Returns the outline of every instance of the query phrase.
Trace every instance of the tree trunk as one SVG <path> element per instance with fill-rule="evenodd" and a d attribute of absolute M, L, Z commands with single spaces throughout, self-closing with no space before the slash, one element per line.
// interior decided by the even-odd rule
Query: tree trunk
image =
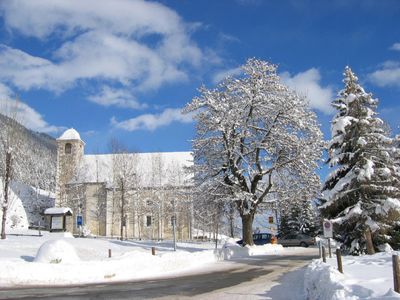
<path fill-rule="evenodd" d="M 8 200 L 9 192 L 8 194 L 9 189 L 9 185 L 11 178 L 11 154 L 10 152 L 6 152 L 6 159 L 5 163 L 6 165 L 6 169 L 4 181 L 4 200 L 2 210 L 3 215 L 2 216 L 2 224 L 1 235 L 1 239 L 6 239 L 6 234 L 5 229 L 6 225 L 7 211 L 9 203 L 8 204 L 9 198 Z"/>
<path fill-rule="evenodd" d="M 242 230 L 243 242 L 243 246 L 248 245 L 254 245 L 253 236 L 253 232 L 252 228 L 254 217 L 254 212 L 250 212 L 250 213 L 245 215 L 241 215 L 242 223 Z"/>
<path fill-rule="evenodd" d="M 124 196 L 125 190 L 124 184 L 125 183 L 121 182 L 121 221 L 120 234 L 120 238 L 121 242 L 123 239 L 123 231 L 125 225 L 126 227 L 125 212 L 125 194 Z"/>

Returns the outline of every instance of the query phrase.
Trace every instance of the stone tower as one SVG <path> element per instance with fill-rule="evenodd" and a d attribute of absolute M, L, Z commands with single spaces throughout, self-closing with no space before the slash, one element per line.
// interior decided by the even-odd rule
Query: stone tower
<path fill-rule="evenodd" d="M 81 161 L 84 154 L 84 143 L 81 139 L 79 133 L 74 129 L 72 128 L 65 131 L 57 140 L 57 161 L 56 184 L 56 195 L 55 206 L 58 207 L 66 206 L 66 197 L 67 197 L 65 185 L 73 180 L 76 175 Z"/>

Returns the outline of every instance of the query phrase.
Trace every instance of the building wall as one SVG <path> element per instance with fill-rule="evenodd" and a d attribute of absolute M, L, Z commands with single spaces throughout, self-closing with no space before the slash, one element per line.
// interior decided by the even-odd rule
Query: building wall
<path fill-rule="evenodd" d="M 106 183 L 69 183 L 77 181 L 78 170 L 84 154 L 84 143 L 80 140 L 57 140 L 58 148 L 57 153 L 57 166 L 56 207 L 66 206 L 71 208 L 73 212 L 73 217 L 68 218 L 67 229 L 75 234 L 81 233 L 76 223 L 77 215 L 82 215 L 84 225 L 93 235 L 120 237 L 120 230 L 123 219 L 121 212 L 121 191 L 106 188 Z M 166 188 L 142 188 L 125 191 L 126 204 L 124 212 L 126 220 L 123 234 L 125 238 L 148 239 L 171 239 L 173 235 L 171 217 L 175 215 L 177 220 L 176 225 L 176 234 L 178 239 L 189 239 L 191 223 L 191 205 L 182 189 Z M 65 153 L 65 147 L 67 143 L 71 144 L 71 153 Z"/>
<path fill-rule="evenodd" d="M 66 188 L 66 184 L 72 180 L 76 174 L 78 167 L 83 156 L 84 148 L 84 143 L 80 140 L 57 140 L 57 160 L 56 183 L 56 195 L 55 206 L 60 207 L 65 206 L 67 199 Z M 66 153 L 65 148 L 66 144 L 71 144 L 71 153 Z"/>
<path fill-rule="evenodd" d="M 176 193 L 182 194 L 182 190 L 172 190 L 147 189 L 139 191 L 129 191 L 128 193 L 125 213 L 126 217 L 126 225 L 123 232 L 124 238 L 145 239 L 153 239 L 160 240 L 173 238 L 173 228 L 171 220 L 174 215 L 176 216 L 176 238 L 183 240 L 192 238 L 190 233 L 191 223 L 191 203 L 187 197 L 180 195 Z M 107 195 L 107 236 L 115 236 L 120 237 L 120 231 L 122 219 L 121 214 L 121 192 L 109 189 Z"/>

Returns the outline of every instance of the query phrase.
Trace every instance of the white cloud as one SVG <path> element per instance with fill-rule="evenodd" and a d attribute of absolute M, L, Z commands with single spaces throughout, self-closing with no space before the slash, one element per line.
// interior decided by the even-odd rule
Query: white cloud
<path fill-rule="evenodd" d="M 239 75 L 242 73 L 242 69 L 239 67 L 235 68 L 234 68 L 223 70 L 220 71 L 215 74 L 214 75 L 212 80 L 214 81 L 212 82 L 216 84 L 224 80 L 226 77 Z"/>
<path fill-rule="evenodd" d="M 390 48 L 390 50 L 400 51 L 400 43 L 394 43 Z"/>
<path fill-rule="evenodd" d="M 333 108 L 331 106 L 331 101 L 333 100 L 334 94 L 332 88 L 328 86 L 324 87 L 320 85 L 321 76 L 318 70 L 314 68 L 312 68 L 304 72 L 299 73 L 293 76 L 289 73 L 285 72 L 280 75 L 284 83 L 301 95 L 306 96 L 309 101 L 311 108 L 316 109 L 326 114 L 329 114 L 333 112 Z"/>
<path fill-rule="evenodd" d="M 88 99 L 93 102 L 107 107 L 113 105 L 124 108 L 139 109 L 146 108 L 147 106 L 138 102 L 135 98 L 128 90 L 124 89 L 115 89 L 108 86 L 103 86 L 98 94 L 89 96 Z"/>
<path fill-rule="evenodd" d="M 32 130 L 41 132 L 50 133 L 55 133 L 60 131 L 64 129 L 63 127 L 58 127 L 50 125 L 44 120 L 42 115 L 41 115 L 31 107 L 25 103 L 21 101 L 16 101 L 12 96 L 12 91 L 5 85 L 0 83 L 0 103 L 1 113 L 6 115 L 15 117 L 17 121 L 26 127 Z"/>
<path fill-rule="evenodd" d="M 172 122 L 189 123 L 193 122 L 193 118 L 192 114 L 182 114 L 181 109 L 177 109 L 167 108 L 162 113 L 158 114 L 144 114 L 134 118 L 127 120 L 118 122 L 114 117 L 111 120 L 111 124 L 115 127 L 121 129 L 128 130 L 126 131 L 145 130 L 153 131 L 160 127 L 170 125 Z"/>
<path fill-rule="evenodd" d="M 396 86 L 400 87 L 400 62 L 392 61 L 385 61 L 380 67 L 380 69 L 368 74 L 368 77 L 369 81 L 370 81 L 378 86 L 384 87 L 385 86 Z"/>
<path fill-rule="evenodd" d="M 199 48 L 189 37 L 193 26 L 182 21 L 176 12 L 159 3 L 137 0 L 108 1 L 104 0 L 62 0 L 58 1 L 48 0 L 16 0 L 2 3 L 0 8 L 3 16 L 5 25 L 11 32 L 15 31 L 27 36 L 35 38 L 44 43 L 51 39 L 56 45 L 49 58 L 41 58 L 19 50 L 2 45 L 0 49 L 0 80 L 7 81 L 22 89 L 44 89 L 60 92 L 83 80 L 95 80 L 102 85 L 108 81 L 116 82 L 128 87 L 136 93 L 158 88 L 166 83 L 186 80 L 188 71 L 192 68 L 200 67 L 208 53 Z M 116 100 L 115 105 L 122 104 Z"/>

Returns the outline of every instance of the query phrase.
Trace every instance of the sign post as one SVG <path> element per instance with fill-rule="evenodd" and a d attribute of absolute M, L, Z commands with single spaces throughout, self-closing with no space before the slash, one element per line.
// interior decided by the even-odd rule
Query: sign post
<path fill-rule="evenodd" d="M 77 215 L 76 218 L 76 222 L 77 226 L 79 229 L 79 237 L 83 236 L 82 235 L 83 218 L 81 215 Z"/>
<path fill-rule="evenodd" d="M 334 237 L 333 236 L 333 225 L 331 221 L 326 219 L 323 221 L 323 225 L 324 237 L 328 239 L 329 255 L 330 259 L 332 257 L 331 253 L 331 249 L 330 238 Z"/>

